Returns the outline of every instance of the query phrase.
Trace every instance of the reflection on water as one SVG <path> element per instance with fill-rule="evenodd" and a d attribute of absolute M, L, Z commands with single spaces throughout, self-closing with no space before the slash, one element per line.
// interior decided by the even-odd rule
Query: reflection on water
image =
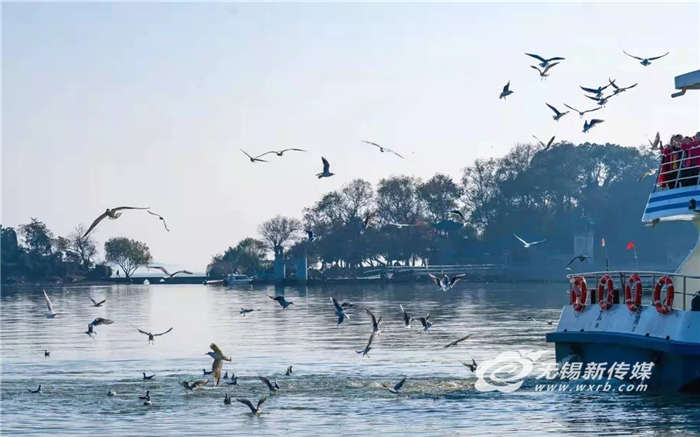
<path fill-rule="evenodd" d="M 490 359 L 505 351 L 548 350 L 542 361 L 553 361 L 553 346 L 544 342 L 544 334 L 555 327 L 544 322 L 557 319 L 566 297 L 560 284 L 483 284 L 461 283 L 450 292 L 438 292 L 430 285 L 336 285 L 320 287 L 248 287 L 229 289 L 189 285 L 83 287 L 47 289 L 59 315 L 54 321 L 43 318 L 45 307 L 41 289 L 4 289 L 0 306 L 2 351 L 1 432 L 26 434 L 203 435 L 219 433 L 246 435 L 327 435 L 333 433 L 364 435 L 382 433 L 440 435 L 520 435 L 617 433 L 621 435 L 668 434 L 686 435 L 700 431 L 700 397 L 678 394 L 639 394 L 534 392 L 534 380 L 530 380 L 517 392 L 506 394 L 498 392 L 483 393 L 474 390 L 475 376 L 460 363 L 474 357 L 479 361 Z M 234 359 L 223 367 L 240 378 L 237 386 L 206 387 L 190 394 L 177 381 L 203 379 L 202 370 L 211 368 L 211 359 L 205 355 L 213 341 Z M 282 390 L 270 396 L 260 417 L 249 415 L 244 405 L 223 405 L 224 392 L 254 400 L 267 392 L 256 376 L 277 377 Z M 372 327 L 362 308 L 367 307 L 383 319 L 381 335 L 375 340 L 369 359 L 354 353 L 365 346 Z M 417 321 L 411 330 L 404 329 L 399 303 L 415 318 L 430 313 L 434 326 L 425 334 Z M 330 296 L 357 304 L 348 311 L 350 318 L 338 328 Z M 87 324 L 97 316 L 116 320 L 113 325 L 97 327 L 97 342 L 84 335 Z M 175 328 L 152 345 L 131 325 L 153 332 Z M 408 376 L 401 398 L 382 389 L 382 384 L 393 384 Z M 266 295 L 283 294 L 295 304 L 285 312 Z M 443 349 L 444 344 L 470 333 L 474 336 L 455 348 Z M 143 407 L 137 397 L 150 390 L 154 406 Z M 108 301 L 101 309 L 91 306 L 88 295 Z M 43 395 L 33 395 L 26 391 L 42 383 Z M 143 382 L 141 373 L 156 373 L 155 380 Z M 260 310 L 241 317 L 241 306 Z M 293 377 L 283 376 L 288 365 L 294 365 Z M 52 351 L 50 359 L 43 356 L 44 349 Z M 110 388 L 119 394 L 108 398 Z M 529 315 L 538 321 L 524 321 Z"/>

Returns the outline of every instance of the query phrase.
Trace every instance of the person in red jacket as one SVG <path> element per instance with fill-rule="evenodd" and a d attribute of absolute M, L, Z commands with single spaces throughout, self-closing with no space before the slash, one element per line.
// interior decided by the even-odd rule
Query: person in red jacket
<path fill-rule="evenodd" d="M 668 189 L 668 183 L 671 179 L 671 166 L 670 162 L 671 156 L 671 148 L 670 144 L 666 144 L 666 146 L 662 150 L 662 161 L 661 170 L 658 177 L 658 183 L 661 187 L 662 190 Z"/>

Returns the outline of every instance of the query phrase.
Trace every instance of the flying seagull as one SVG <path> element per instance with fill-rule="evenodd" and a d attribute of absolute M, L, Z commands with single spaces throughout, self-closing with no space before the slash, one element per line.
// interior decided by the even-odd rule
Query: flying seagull
<path fill-rule="evenodd" d="M 46 350 L 44 352 L 44 356 L 46 357 L 50 357 L 50 351 Z"/>
<path fill-rule="evenodd" d="M 544 68 L 544 70 L 541 69 L 536 66 L 531 65 L 531 69 L 532 68 L 538 71 L 541 78 L 541 80 L 546 80 L 546 78 L 550 75 L 546 73 L 548 72 L 548 70 L 555 66 L 559 64 L 558 61 L 557 63 L 553 63 L 548 65 Z"/>
<path fill-rule="evenodd" d="M 372 342 L 375 336 L 375 335 L 374 331 L 370 336 L 367 344 L 363 350 L 356 350 L 356 353 L 363 355 L 361 356 L 367 356 L 369 359 L 369 353 L 372 348 L 371 347 Z"/>
<path fill-rule="evenodd" d="M 646 177 L 654 175 L 658 170 L 658 167 L 654 167 L 641 174 L 637 181 L 638 182 L 639 182 L 646 178 Z"/>
<path fill-rule="evenodd" d="M 241 307 L 240 315 L 241 313 L 245 318 L 246 314 L 257 310 L 255 309 L 249 308 L 245 308 Z"/>
<path fill-rule="evenodd" d="M 565 60 L 565 58 L 561 57 L 555 57 L 547 59 L 544 58 L 536 54 L 525 53 L 526 55 L 536 59 L 540 61 L 539 67 L 545 68 L 549 66 L 551 61 L 558 61 Z"/>
<path fill-rule="evenodd" d="M 350 302 L 343 302 L 341 305 L 341 306 L 343 309 L 347 309 L 351 308 L 355 306 L 355 304 Z"/>
<path fill-rule="evenodd" d="M 438 290 L 449 291 L 459 280 L 463 279 L 466 275 L 462 274 L 455 275 L 451 278 L 447 275 L 443 273 L 442 279 L 430 273 L 428 275 L 438 287 Z"/>
<path fill-rule="evenodd" d="M 386 147 L 384 147 L 376 143 L 368 141 L 363 140 L 362 142 L 372 145 L 378 148 L 382 153 L 386 152 L 394 154 L 399 157 L 403 159 L 405 159 L 403 156 L 393 150 Z"/>
<path fill-rule="evenodd" d="M 35 394 L 41 394 L 42 392 L 42 385 L 40 384 L 36 390 L 27 389 L 28 391 L 29 392 Z"/>
<path fill-rule="evenodd" d="M 96 219 L 94 221 L 88 229 L 81 238 L 85 238 L 101 221 L 107 218 L 114 220 L 120 217 L 122 213 L 117 211 L 124 210 L 148 210 L 148 207 L 136 207 L 122 206 L 115 208 L 111 209 L 107 208 L 105 212 Z"/>
<path fill-rule="evenodd" d="M 566 267 L 569 267 L 572 263 L 573 265 L 574 261 L 579 260 L 580 262 L 584 262 L 588 257 L 587 255 L 580 255 L 572 258 L 566 265 Z"/>
<path fill-rule="evenodd" d="M 457 344 L 468 339 L 473 335 L 471 334 L 470 334 L 466 336 L 449 343 L 445 346 L 443 347 L 445 348 L 449 348 L 455 346 L 457 346 Z"/>
<path fill-rule="evenodd" d="M 387 384 L 382 384 L 383 387 L 392 393 L 398 395 L 402 394 L 400 393 L 401 389 L 407 378 L 405 376 L 402 380 L 392 387 L 385 385 Z"/>
<path fill-rule="evenodd" d="M 148 336 L 148 340 L 149 344 L 154 344 L 155 337 L 164 335 L 172 331 L 173 327 L 161 333 L 152 334 L 154 333 L 144 331 L 134 326 L 135 329 L 139 332 L 143 334 Z"/>
<path fill-rule="evenodd" d="M 391 222 L 386 224 L 389 226 L 394 226 L 400 229 L 406 227 L 410 227 L 415 226 L 417 225 L 404 223 Z"/>
<path fill-rule="evenodd" d="M 450 214 L 458 216 L 462 221 L 466 222 L 466 219 L 464 215 L 459 209 L 448 210 L 448 214 Z"/>
<path fill-rule="evenodd" d="M 649 141 L 651 149 L 654 150 L 658 148 L 658 149 L 662 149 L 663 145 L 661 141 L 660 134 L 658 131 L 653 142 L 650 139 Z"/>
<path fill-rule="evenodd" d="M 221 349 L 215 344 L 211 342 L 210 347 L 213 350 L 204 355 L 208 355 L 214 359 L 212 366 L 212 376 L 215 382 L 215 385 L 218 387 L 221 376 L 221 372 L 223 364 L 223 361 L 232 361 L 231 357 L 224 355 Z"/>
<path fill-rule="evenodd" d="M 371 321 L 373 326 L 372 331 L 373 334 L 380 334 L 382 318 L 381 316 L 378 320 L 375 316 L 369 309 L 365 308 L 367 314 Z"/>
<path fill-rule="evenodd" d="M 510 84 L 510 80 L 503 88 L 503 89 L 499 97 L 499 99 L 503 99 L 505 100 L 507 96 L 514 93 L 514 92 L 509 89 Z"/>
<path fill-rule="evenodd" d="M 641 61 L 640 64 L 646 67 L 647 66 L 651 64 L 651 61 L 659 59 L 664 57 L 670 53 L 671 52 L 667 52 L 666 54 L 659 56 L 647 58 L 643 58 L 636 56 L 630 54 L 623 50 L 623 51 L 626 55 Z"/>
<path fill-rule="evenodd" d="M 153 374 L 149 376 L 147 376 L 145 372 L 142 373 L 143 377 L 143 380 L 149 380 L 153 379 L 156 375 L 157 374 Z"/>
<path fill-rule="evenodd" d="M 285 296 L 278 295 L 274 297 L 269 295 L 268 296 L 269 298 L 276 301 L 282 308 L 284 310 L 286 310 L 290 305 L 294 305 L 292 301 L 288 301 L 283 297 Z"/>
<path fill-rule="evenodd" d="M 371 211 L 364 217 L 362 225 L 362 230 L 361 228 L 360 234 L 364 234 L 366 231 L 370 226 L 372 218 L 376 215 L 376 211 Z"/>
<path fill-rule="evenodd" d="M 309 243 L 313 243 L 315 241 L 315 237 L 313 231 L 309 229 L 305 230 L 305 231 L 307 234 L 307 239 L 306 243 L 311 244 Z"/>
<path fill-rule="evenodd" d="M 115 322 L 112 320 L 100 317 L 93 319 L 93 321 L 89 324 L 94 327 L 94 326 L 107 325 L 112 324 Z"/>
<path fill-rule="evenodd" d="M 246 152 L 242 149 L 240 149 L 250 160 L 251 163 L 260 162 L 269 162 L 260 158 L 260 156 L 264 156 L 262 155 L 257 156 L 259 157 L 253 157 Z"/>
<path fill-rule="evenodd" d="M 609 79 L 610 83 L 614 90 L 612 95 L 616 95 L 626 91 L 629 89 L 636 87 L 639 83 L 636 83 L 627 87 L 620 87 L 616 85 L 613 81 Z"/>
<path fill-rule="evenodd" d="M 589 123 L 589 121 L 585 121 L 583 129 L 583 133 L 586 133 L 592 128 L 598 124 L 599 124 L 605 121 L 604 120 L 596 119 L 591 119 Z"/>
<path fill-rule="evenodd" d="M 409 315 L 400 303 L 400 307 L 403 313 L 403 317 L 404 325 L 405 328 L 410 329 L 411 327 L 411 322 L 416 319 L 409 316 Z"/>
<path fill-rule="evenodd" d="M 186 274 L 190 275 L 194 274 L 190 271 L 186 270 L 180 270 L 173 273 L 170 273 L 165 267 L 159 266 L 150 266 L 150 265 L 146 267 L 149 269 L 156 269 L 161 271 L 168 277 L 165 279 L 171 279 L 175 277 L 176 275 L 181 274 Z"/>
<path fill-rule="evenodd" d="M 550 148 L 554 141 L 555 137 L 555 136 L 552 137 L 547 144 L 546 144 L 538 138 L 537 137 L 533 135 L 533 139 L 534 137 L 539 143 L 542 147 L 542 151 L 546 151 Z"/>
<path fill-rule="evenodd" d="M 555 121 L 559 121 L 559 119 L 566 115 L 570 111 L 561 112 L 558 110 L 553 106 L 547 103 L 545 104 L 556 114 L 552 117 Z"/>
<path fill-rule="evenodd" d="M 293 372 L 293 366 L 289 366 L 286 371 L 285 376 L 291 376 Z"/>
<path fill-rule="evenodd" d="M 156 216 L 162 221 L 164 226 L 167 232 L 168 231 L 169 233 L 169 229 L 167 226 L 165 219 L 160 215 L 150 211 L 149 209 L 147 212 L 152 215 Z"/>
<path fill-rule="evenodd" d="M 546 241 L 545 239 L 539 241 L 531 242 L 527 242 L 515 234 L 513 232 L 513 234 L 523 245 L 525 249 L 529 248 L 534 245 L 542 243 Z"/>
<path fill-rule="evenodd" d="M 596 101 L 599 106 L 603 107 L 608 104 L 608 100 L 612 97 L 616 95 L 617 94 L 610 94 L 612 95 L 598 97 L 584 96 L 592 100 Z"/>
<path fill-rule="evenodd" d="M 473 357 L 472 359 L 472 363 L 462 363 L 463 365 L 470 369 L 471 372 L 475 372 L 476 368 L 477 370 L 478 365 L 474 359 Z"/>
<path fill-rule="evenodd" d="M 280 157 L 282 157 L 283 156 L 285 152 L 292 151 L 303 152 L 307 152 L 307 150 L 295 148 L 288 148 L 278 151 L 270 151 L 266 152 L 258 156 L 260 157 L 264 156 L 268 154 L 275 154 Z"/>
<path fill-rule="evenodd" d="M 253 414 L 260 414 L 262 411 L 261 407 L 264 404 L 267 399 L 267 397 L 261 397 L 258 402 L 257 405 L 253 405 L 253 403 L 247 399 L 237 398 L 236 400 L 241 403 L 248 406 L 252 413 Z"/>
<path fill-rule="evenodd" d="M 349 316 L 346 314 L 344 309 L 335 298 L 331 296 L 330 299 L 332 302 L 335 308 L 335 313 L 338 317 L 337 325 L 340 325 L 345 319 L 349 319 Z"/>
<path fill-rule="evenodd" d="M 609 81 L 610 83 L 609 84 L 604 86 L 600 86 L 597 88 L 589 88 L 581 86 L 580 87 L 584 92 L 590 93 L 594 95 L 599 98 L 602 96 L 603 91 L 609 87 L 615 81 Z"/>
<path fill-rule="evenodd" d="M 334 173 L 329 172 L 330 165 L 328 161 L 327 161 L 325 157 L 321 157 L 323 165 L 323 171 L 315 176 L 319 179 L 326 177 L 330 177 L 334 175 Z"/>
<path fill-rule="evenodd" d="M 196 389 L 204 386 L 208 384 L 209 380 L 199 380 L 195 381 L 183 381 L 179 383 L 186 389 L 190 391 L 194 391 Z"/>
<path fill-rule="evenodd" d="M 44 297 L 47 305 L 47 312 L 45 313 L 45 317 L 48 318 L 55 318 L 57 314 L 54 310 L 52 303 L 50 299 L 45 290 L 43 290 Z"/>
<path fill-rule="evenodd" d="M 94 307 L 101 307 L 106 301 L 106 299 L 99 302 L 98 302 L 94 299 L 91 297 L 89 297 L 92 302 Z"/>
<path fill-rule="evenodd" d="M 566 104 L 563 105 L 566 106 L 566 107 L 580 114 L 581 119 L 586 113 L 596 111 L 601 109 L 603 107 L 601 106 L 593 109 L 582 111 L 580 111 Z"/>
<path fill-rule="evenodd" d="M 266 385 L 270 392 L 271 393 L 278 391 L 280 387 L 277 382 L 277 380 L 274 381 L 274 384 L 268 379 L 262 376 L 258 376 L 261 382 L 262 382 Z"/>
<path fill-rule="evenodd" d="M 423 327 L 423 332 L 427 332 L 429 329 L 429 328 L 434 324 L 429 321 L 430 317 L 430 316 L 429 312 L 426 316 L 427 317 L 421 317 L 418 319 L 421 323 Z"/>

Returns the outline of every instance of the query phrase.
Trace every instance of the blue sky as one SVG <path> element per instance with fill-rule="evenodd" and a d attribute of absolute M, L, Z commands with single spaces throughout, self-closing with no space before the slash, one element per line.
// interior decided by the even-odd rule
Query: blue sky
<path fill-rule="evenodd" d="M 101 243 L 113 236 L 126 236 L 147 242 L 156 261 L 202 271 L 212 255 L 257 232 L 258 223 L 279 213 L 297 217 L 320 196 L 360 176 L 374 182 L 391 174 L 408 174 L 426 178 L 439 171 L 455 177 L 478 157 L 501 156 L 515 143 L 557 135 L 558 139 L 640 145 L 660 130 L 664 139 L 676 132 L 690 134 L 700 129 L 700 92 L 671 100 L 674 76 L 700 68 L 700 4 L 591 4 L 545 3 L 529 4 L 295 3 L 149 3 L 34 3 L 2 3 L 3 72 L 3 225 L 13 226 L 38 216 L 58 235 L 68 235 L 78 222 L 87 225 L 106 208 L 121 205 L 148 206 L 166 217 L 173 232 L 166 233 L 153 217 L 132 213 L 101 225 L 95 235 Z M 574 113 L 555 123 L 545 101 L 563 109 L 563 102 L 580 109 L 595 107 L 577 87 L 603 85 L 610 76 L 623 86 L 639 82 L 638 87 L 615 99 L 595 116 L 607 120 L 586 135 L 581 133 L 582 121 Z M 284 147 L 305 147 L 311 153 L 286 156 L 269 164 L 251 165 L 238 149 L 256 153 Z M 542 83 L 525 52 L 568 58 Z M 394 148 L 409 159 L 403 161 L 363 146 L 363 138 Z M 649 56 L 672 52 L 646 69 L 621 52 Z M 320 169 L 320 154 L 329 158 L 336 177 L 319 181 L 314 176 Z M 515 93 L 504 102 L 497 97 L 508 79 Z"/>

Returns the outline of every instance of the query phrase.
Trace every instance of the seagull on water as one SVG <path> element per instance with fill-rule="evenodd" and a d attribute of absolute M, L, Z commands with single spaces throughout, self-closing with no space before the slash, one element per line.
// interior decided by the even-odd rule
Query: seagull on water
<path fill-rule="evenodd" d="M 260 156 L 264 156 L 262 155 L 257 156 L 259 157 L 253 157 L 246 152 L 242 149 L 240 149 L 250 160 L 251 163 L 260 162 L 269 162 L 260 158 Z"/>
<path fill-rule="evenodd" d="M 640 57 L 632 55 L 623 50 L 623 51 L 626 55 L 641 61 L 640 64 L 646 67 L 647 66 L 651 64 L 651 61 L 659 59 L 665 57 L 671 52 L 667 52 L 666 54 L 660 56 L 645 58 Z"/>
<path fill-rule="evenodd" d="M 48 318 L 55 318 L 57 314 L 54 310 L 52 303 L 50 299 L 45 290 L 43 290 L 44 297 L 47 305 L 47 312 L 45 313 L 45 317 Z"/>
<path fill-rule="evenodd" d="M 236 377 L 234 373 L 232 373 L 230 379 L 232 381 L 227 384 L 229 385 L 238 385 L 238 377 Z"/>
<path fill-rule="evenodd" d="M 308 229 L 304 231 L 307 233 L 307 239 L 306 243 L 309 244 L 313 243 L 315 240 L 316 239 L 312 230 Z"/>
<path fill-rule="evenodd" d="M 499 99 L 503 99 L 505 100 L 507 96 L 513 94 L 514 92 L 510 90 L 510 80 L 503 88 L 503 89 L 499 97 Z"/>
<path fill-rule="evenodd" d="M 454 287 L 455 284 L 466 276 L 465 274 L 461 274 L 455 275 L 451 278 L 447 275 L 443 273 L 442 279 L 428 272 L 428 275 L 438 287 L 438 290 L 447 291 Z"/>
<path fill-rule="evenodd" d="M 386 147 L 384 147 L 376 143 L 368 141 L 363 140 L 362 142 L 372 145 L 378 148 L 382 153 L 386 152 L 391 153 L 403 159 L 405 159 L 404 157 L 395 151 Z"/>
<path fill-rule="evenodd" d="M 258 376 L 261 382 L 262 382 L 266 385 L 270 392 L 270 393 L 274 393 L 280 389 L 280 387 L 278 384 L 276 378 L 273 385 L 269 379 L 268 379 L 262 376 Z"/>
<path fill-rule="evenodd" d="M 591 119 L 589 123 L 589 121 L 584 121 L 583 133 L 587 133 L 590 129 L 599 124 L 604 122 L 604 120 L 596 119 Z"/>
<path fill-rule="evenodd" d="M 423 327 L 423 332 L 427 332 L 429 329 L 433 324 L 433 323 L 429 321 L 430 317 L 430 316 L 429 312 L 426 316 L 427 317 L 421 317 L 418 319 L 421 323 Z"/>
<path fill-rule="evenodd" d="M 258 402 L 257 405 L 253 405 L 253 403 L 247 399 L 239 398 L 235 399 L 239 402 L 243 404 L 248 406 L 252 413 L 256 415 L 262 413 L 262 409 L 261 408 L 267 399 L 267 397 L 261 397 Z"/>
<path fill-rule="evenodd" d="M 175 277 L 176 275 L 181 274 L 186 274 L 190 275 L 194 274 L 190 271 L 186 270 L 182 270 L 171 273 L 164 267 L 160 266 L 150 266 L 150 265 L 146 267 L 149 269 L 156 269 L 161 271 L 166 275 L 167 275 L 166 279 L 171 279 Z"/>
<path fill-rule="evenodd" d="M 405 328 L 410 329 L 411 327 L 411 322 L 415 320 L 414 318 L 410 317 L 406 310 L 405 310 L 401 304 L 400 303 L 400 307 L 403 313 L 403 317 L 404 325 Z"/>
<path fill-rule="evenodd" d="M 536 54 L 525 53 L 526 55 L 536 59 L 540 61 L 539 67 L 545 68 L 549 66 L 550 62 L 557 61 L 565 60 L 565 58 L 561 57 L 555 57 L 547 59 L 544 58 Z"/>
<path fill-rule="evenodd" d="M 216 385 L 218 387 L 221 376 L 221 372 L 223 364 L 223 361 L 232 361 L 231 357 L 224 355 L 221 349 L 215 344 L 211 342 L 210 347 L 213 350 L 204 355 L 208 355 L 214 359 L 211 373 Z"/>
<path fill-rule="evenodd" d="M 471 372 L 475 372 L 476 368 L 477 370 L 478 365 L 474 359 L 473 357 L 472 359 L 472 363 L 462 363 L 463 365 L 470 369 Z"/>
<path fill-rule="evenodd" d="M 205 380 L 200 380 L 189 382 L 191 381 L 183 381 L 179 383 L 186 389 L 190 391 L 194 391 L 196 389 L 204 386 L 208 384 L 209 380 Z"/>
<path fill-rule="evenodd" d="M 283 310 L 286 310 L 290 305 L 294 305 L 292 301 L 288 301 L 284 298 L 285 297 L 280 295 L 274 296 L 268 295 L 269 298 L 275 301 L 281 306 Z"/>
<path fill-rule="evenodd" d="M 257 311 L 256 309 L 248 308 L 241 307 L 240 314 L 242 314 L 244 318 L 245 317 L 247 313 L 254 312 L 252 311 Z"/>
<path fill-rule="evenodd" d="M 364 217 L 362 225 L 362 230 L 361 228 L 360 234 L 364 234 L 371 224 L 371 220 L 372 220 L 376 213 L 376 209 L 375 211 L 371 211 Z"/>
<path fill-rule="evenodd" d="M 147 212 L 151 215 L 157 216 L 163 223 L 165 229 L 169 232 L 169 228 L 167 226 L 165 219 L 160 215 L 149 210 Z"/>
<path fill-rule="evenodd" d="M 555 139 L 555 136 L 552 137 L 547 144 L 546 144 L 538 138 L 537 137 L 533 135 L 533 139 L 534 138 L 538 141 L 542 148 L 542 151 L 546 151 L 550 148 L 553 143 Z"/>
<path fill-rule="evenodd" d="M 153 379 L 156 375 L 157 374 L 153 374 L 149 376 L 147 376 L 145 372 L 141 373 L 143 374 L 143 380 L 149 380 Z"/>
<path fill-rule="evenodd" d="M 468 339 L 473 335 L 471 334 L 451 342 L 445 346 L 443 347 L 445 348 L 449 348 L 455 346 L 459 345 L 457 344 Z"/>
<path fill-rule="evenodd" d="M 592 109 L 583 111 L 580 111 L 566 104 L 563 105 L 579 114 L 581 118 L 586 114 L 586 113 L 596 111 L 602 109 L 602 106 Z"/>
<path fill-rule="evenodd" d="M 105 212 L 96 219 L 94 221 L 88 229 L 81 238 L 84 239 L 103 219 L 108 218 L 114 220 L 120 217 L 122 213 L 117 211 L 124 210 L 148 210 L 148 207 L 136 207 L 122 206 L 115 208 L 111 209 L 107 208 Z"/>
<path fill-rule="evenodd" d="M 455 215 L 459 217 L 462 221 L 466 222 L 466 219 L 464 215 L 461 211 L 457 209 L 455 209 L 447 211 L 449 215 L 450 214 Z"/>
<path fill-rule="evenodd" d="M 44 356 L 46 357 L 50 357 L 50 351 L 46 350 L 44 352 Z"/>
<path fill-rule="evenodd" d="M 289 148 L 278 151 L 269 151 L 264 153 L 258 156 L 261 157 L 270 154 L 275 154 L 280 157 L 282 157 L 285 153 L 289 151 L 304 152 L 308 152 L 307 150 L 296 148 Z"/>
<path fill-rule="evenodd" d="M 212 371 L 208 371 L 205 369 L 203 369 L 203 374 L 204 376 L 209 375 L 213 374 L 212 373 Z"/>
<path fill-rule="evenodd" d="M 389 391 L 394 394 L 399 395 L 401 394 L 401 389 L 407 378 L 405 376 L 403 379 L 392 387 L 385 385 L 387 384 L 382 384 L 383 387 Z"/>
<path fill-rule="evenodd" d="M 547 74 L 548 70 L 555 66 L 559 64 L 558 61 L 557 63 L 553 63 L 548 65 L 544 68 L 544 70 L 541 69 L 536 66 L 531 65 L 531 69 L 532 68 L 538 71 L 541 78 L 541 80 L 546 80 L 546 78 L 550 76 Z"/>
<path fill-rule="evenodd" d="M 337 326 L 341 324 L 345 319 L 349 319 L 349 316 L 346 314 L 344 309 L 335 298 L 331 296 L 330 299 L 333 304 L 335 308 L 335 313 L 338 317 Z"/>
<path fill-rule="evenodd" d="M 375 336 L 375 335 L 374 331 L 370 336 L 367 344 L 363 350 L 356 350 L 356 353 L 363 355 L 361 356 L 367 356 L 369 359 L 369 353 L 372 348 L 371 347 L 372 342 Z"/>
<path fill-rule="evenodd" d="M 108 392 L 108 396 L 110 397 L 114 397 L 118 394 L 117 393 L 115 390 L 111 389 Z"/>
<path fill-rule="evenodd" d="M 145 396 L 140 396 L 139 398 L 140 400 L 144 400 L 143 404 L 144 406 L 148 406 L 152 405 L 152 403 L 150 395 L 150 391 L 147 391 Z"/>
<path fill-rule="evenodd" d="M 546 104 L 555 114 L 553 117 L 554 120 L 557 121 L 564 116 L 569 113 L 569 111 L 561 112 L 558 110 L 553 106 L 547 103 Z"/>
<path fill-rule="evenodd" d="M 524 248 L 529 248 L 534 245 L 542 243 L 546 241 L 546 239 L 541 240 L 539 241 L 531 242 L 527 242 L 515 234 L 513 233 L 514 236 L 522 243 Z"/>
<path fill-rule="evenodd" d="M 140 333 L 148 336 L 148 340 L 149 344 L 154 344 L 155 337 L 164 335 L 172 331 L 173 327 L 161 333 L 152 334 L 154 333 L 144 331 L 132 325 Z"/>
<path fill-rule="evenodd" d="M 36 390 L 27 389 L 28 391 L 29 392 L 35 394 L 41 394 L 42 392 L 42 385 L 40 384 Z"/>
<path fill-rule="evenodd" d="M 293 372 L 293 367 L 291 366 L 289 366 L 286 371 L 285 376 L 291 376 Z"/>
<path fill-rule="evenodd" d="M 329 172 L 330 166 L 330 165 L 328 161 L 327 161 L 325 157 L 321 157 L 323 165 L 323 171 L 315 176 L 319 179 L 326 177 L 330 177 L 334 175 L 334 173 Z"/>
<path fill-rule="evenodd" d="M 365 308 L 367 314 L 371 321 L 373 326 L 372 331 L 373 334 L 375 334 L 379 335 L 381 328 L 382 317 L 381 316 L 378 320 L 375 316 L 369 309 Z"/>
<path fill-rule="evenodd" d="M 94 299 L 91 297 L 89 297 L 92 302 L 94 307 L 101 307 L 106 301 L 106 299 L 99 302 L 98 302 Z"/>
<path fill-rule="evenodd" d="M 580 255 L 572 258 L 566 265 L 567 268 L 577 260 L 581 262 L 583 262 L 589 257 L 586 255 Z"/>
<path fill-rule="evenodd" d="M 227 405 L 231 405 L 232 401 L 232 399 L 229 393 L 225 393 L 224 404 Z"/>

